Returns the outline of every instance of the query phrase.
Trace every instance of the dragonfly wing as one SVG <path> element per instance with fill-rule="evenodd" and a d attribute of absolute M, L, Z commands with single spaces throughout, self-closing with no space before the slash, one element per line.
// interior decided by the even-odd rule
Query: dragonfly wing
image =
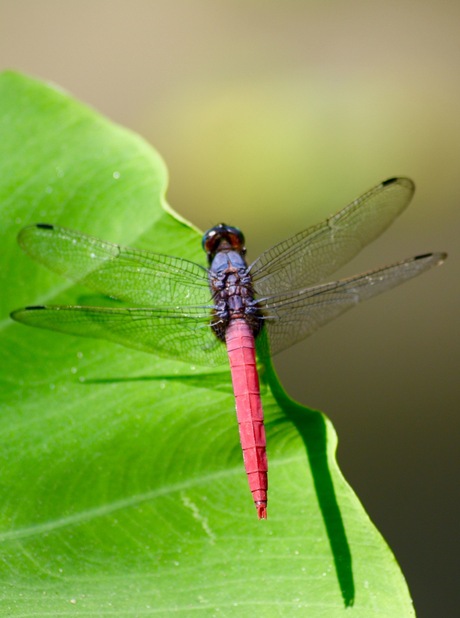
<path fill-rule="evenodd" d="M 204 305 L 211 302 L 206 269 L 190 261 L 146 251 L 127 248 L 100 240 L 66 228 L 45 224 L 36 224 L 24 228 L 20 233 L 18 239 L 20 245 L 29 255 L 50 269 L 105 295 L 140 306 L 173 306 L 177 304 Z"/>
<path fill-rule="evenodd" d="M 10 314 L 12 318 L 24 324 L 74 335 L 110 340 L 125 346 L 178 360 L 206 365 L 216 365 L 226 362 L 227 357 L 225 345 L 214 334 L 211 328 L 209 310 L 202 307 L 192 307 L 169 309 L 88 307 L 82 306 L 38 306 L 18 310 Z"/>
<path fill-rule="evenodd" d="M 275 295 L 260 302 L 268 332 L 271 353 L 275 354 L 310 335 L 321 326 L 354 306 L 358 303 L 388 290 L 419 274 L 441 263 L 447 255 L 440 253 L 435 253 L 414 257 L 399 263 L 335 282 L 320 285 L 301 290 Z"/>
<path fill-rule="evenodd" d="M 255 289 L 258 295 L 265 296 L 278 292 L 302 288 L 319 282 L 337 270 L 352 258 L 366 245 L 381 234 L 406 207 L 412 198 L 415 188 L 413 182 L 406 178 L 394 178 L 383 182 L 323 222 L 307 229 L 265 251 L 250 267 L 252 273 Z"/>

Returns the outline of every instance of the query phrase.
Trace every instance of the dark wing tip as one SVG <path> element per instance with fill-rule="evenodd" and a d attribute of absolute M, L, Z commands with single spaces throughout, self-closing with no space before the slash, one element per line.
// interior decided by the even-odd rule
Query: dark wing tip
<path fill-rule="evenodd" d="M 46 307 L 41 305 L 36 305 L 38 306 L 29 306 L 15 310 L 10 313 L 10 317 L 14 320 L 18 321 L 22 321 L 21 318 L 21 314 L 24 314 L 24 312 L 29 311 L 42 310 L 46 309 Z"/>
<path fill-rule="evenodd" d="M 415 184 L 410 178 L 402 176 L 398 176 L 400 177 L 392 177 L 385 180 L 381 183 L 381 187 L 385 187 L 389 186 L 393 184 L 398 184 L 403 185 L 412 190 L 413 191 L 415 191 Z"/>
<path fill-rule="evenodd" d="M 31 235 L 34 237 L 36 233 L 35 230 L 46 230 L 50 231 L 55 229 L 55 225 L 44 223 L 35 223 L 26 226 L 20 230 L 17 237 L 19 245 L 25 250 L 27 251 L 27 247 L 29 244 L 29 239 Z"/>
<path fill-rule="evenodd" d="M 394 183 L 398 181 L 400 179 L 397 177 L 394 177 L 387 179 L 381 183 L 383 187 Z"/>
<path fill-rule="evenodd" d="M 433 257 L 436 258 L 438 264 L 442 264 L 447 258 L 448 254 L 444 252 L 439 252 L 437 253 L 430 253 L 422 254 L 418 255 L 413 258 L 415 260 L 419 260 L 431 258 Z"/>

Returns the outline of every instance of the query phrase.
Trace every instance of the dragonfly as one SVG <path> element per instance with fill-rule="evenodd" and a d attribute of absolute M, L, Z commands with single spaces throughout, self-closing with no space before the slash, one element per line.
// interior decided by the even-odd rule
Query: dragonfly
<path fill-rule="evenodd" d="M 124 302 L 125 306 L 71 306 L 65 305 L 29 306 L 12 312 L 11 317 L 20 323 L 73 335 L 105 339 L 125 346 L 187 362 L 208 365 L 229 363 L 245 470 L 259 519 L 267 518 L 268 466 L 266 452 L 266 440 L 258 374 L 255 340 L 265 329 L 270 353 L 275 354 L 304 339 L 324 324 L 365 300 L 392 288 L 442 263 L 446 253 L 427 253 L 357 275 L 331 282 L 324 282 L 326 278 L 356 255 L 364 246 L 380 235 L 409 204 L 415 188 L 411 179 L 400 177 L 385 180 L 326 220 L 274 245 L 248 265 L 245 258 L 245 238 L 238 228 L 221 223 L 204 233 L 202 244 L 207 257 L 207 268 L 192 261 L 149 251 L 123 247 L 76 231 L 45 223 L 30 225 L 21 230 L 17 240 L 27 254 L 50 269 L 103 295 Z"/>

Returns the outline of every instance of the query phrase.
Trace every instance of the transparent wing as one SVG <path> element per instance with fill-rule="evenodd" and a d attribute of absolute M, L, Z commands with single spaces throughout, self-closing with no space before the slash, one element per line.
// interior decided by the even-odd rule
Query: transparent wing
<path fill-rule="evenodd" d="M 127 248 L 100 240 L 66 228 L 44 224 L 27 226 L 20 232 L 18 240 L 23 249 L 32 257 L 52 270 L 107 296 L 142 306 L 207 305 L 211 301 L 206 269 L 190 261 L 146 251 Z"/>
<path fill-rule="evenodd" d="M 413 182 L 406 178 L 394 178 L 383 182 L 322 223 L 307 229 L 265 251 L 250 267 L 254 283 L 254 287 L 258 295 L 265 296 L 278 292 L 302 288 L 319 282 L 336 271 L 353 257 L 366 245 L 382 233 L 410 202 L 415 188 Z"/>
<path fill-rule="evenodd" d="M 354 306 L 358 303 L 388 290 L 419 274 L 441 263 L 447 255 L 440 253 L 433 253 L 419 256 L 382 268 L 349 278 L 304 289 L 272 296 L 259 302 L 263 312 L 269 336 L 270 350 L 272 354 L 279 352 L 310 335 L 321 326 Z"/>
<path fill-rule="evenodd" d="M 202 307 L 192 307 L 169 309 L 88 307 L 82 306 L 41 306 L 19 309 L 11 314 L 11 318 L 28 325 L 74 335 L 109 340 L 128 347 L 183 361 L 206 365 L 216 365 L 227 362 L 226 346 L 214 334 L 210 325 L 210 310 Z"/>

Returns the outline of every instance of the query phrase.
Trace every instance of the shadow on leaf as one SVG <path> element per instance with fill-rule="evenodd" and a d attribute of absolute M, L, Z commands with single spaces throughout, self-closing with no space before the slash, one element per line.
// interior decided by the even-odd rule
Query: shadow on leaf
<path fill-rule="evenodd" d="M 338 581 L 345 607 L 349 607 L 354 604 L 355 592 L 351 553 L 329 466 L 327 446 L 327 428 L 325 416 L 320 412 L 308 408 L 291 399 L 281 387 L 270 357 L 266 352 L 267 348 L 267 341 L 263 332 L 257 349 L 264 361 L 265 368 L 264 375 L 275 399 L 287 419 L 295 426 L 301 437 L 305 447 L 311 470 L 319 505 L 329 541 Z"/>

